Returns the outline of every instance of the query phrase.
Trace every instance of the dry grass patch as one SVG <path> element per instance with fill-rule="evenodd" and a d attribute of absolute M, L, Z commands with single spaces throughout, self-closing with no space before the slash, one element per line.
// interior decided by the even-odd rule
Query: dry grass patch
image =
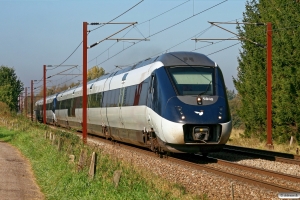
<path fill-rule="evenodd" d="M 266 147 L 266 141 L 261 141 L 257 138 L 244 138 L 243 136 L 244 130 L 238 129 L 233 129 L 229 140 L 227 144 L 230 145 L 242 146 L 252 148 L 268 150 L 268 147 Z M 285 153 L 296 154 L 296 149 L 298 148 L 300 152 L 300 146 L 294 138 L 292 145 L 290 145 L 290 141 L 285 141 L 287 142 L 283 144 L 279 144 L 275 142 L 274 143 L 274 151 L 283 152 Z"/>

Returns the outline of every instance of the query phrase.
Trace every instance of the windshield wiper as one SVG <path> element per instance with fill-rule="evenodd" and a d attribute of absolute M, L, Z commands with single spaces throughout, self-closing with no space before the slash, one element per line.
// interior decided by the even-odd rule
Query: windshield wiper
<path fill-rule="evenodd" d="M 207 93 L 208 90 L 210 86 L 212 81 L 211 80 L 207 87 L 205 91 L 197 95 L 199 96 Z"/>

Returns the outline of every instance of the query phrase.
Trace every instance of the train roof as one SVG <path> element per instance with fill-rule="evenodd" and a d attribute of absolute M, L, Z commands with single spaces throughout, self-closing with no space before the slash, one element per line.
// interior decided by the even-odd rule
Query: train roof
<path fill-rule="evenodd" d="M 92 80 L 87 83 L 87 85 L 104 79 L 136 69 L 158 61 L 162 62 L 165 66 L 174 66 L 178 65 L 185 66 L 193 66 L 198 65 L 196 66 L 217 67 L 216 63 L 209 58 L 205 55 L 200 53 L 191 52 L 187 52 L 181 51 L 183 52 L 174 52 L 166 53 L 156 57 L 145 59 L 147 60 L 141 61 L 132 66 L 127 67 L 114 72 L 105 74 L 102 76 L 98 78 Z M 77 87 L 82 87 L 82 84 L 81 84 Z M 74 90 L 76 87 L 73 88 L 70 88 Z"/>
<path fill-rule="evenodd" d="M 93 84 L 94 82 L 109 78 L 109 77 L 124 73 L 150 64 L 159 61 L 165 66 L 196 66 L 217 67 L 216 63 L 209 58 L 205 55 L 200 53 L 192 52 L 188 52 L 182 51 L 180 52 L 171 52 L 163 54 L 162 55 L 147 59 L 139 62 L 133 65 L 120 70 L 105 74 L 102 76 L 98 78 L 88 81 L 87 85 Z M 60 93 L 62 95 L 68 94 L 72 92 L 72 93 L 76 90 L 81 88 L 82 84 L 79 85 L 61 92 Z M 54 98 L 58 93 L 47 97 L 47 99 L 52 99 L 48 97 L 50 97 Z"/>
<path fill-rule="evenodd" d="M 203 54 L 192 52 L 173 52 L 169 53 L 163 54 L 156 59 L 156 61 L 161 61 L 164 65 L 165 66 L 179 66 L 177 65 L 186 66 L 192 66 L 196 65 L 200 66 L 215 67 L 216 65 L 214 61 L 213 61 Z"/>

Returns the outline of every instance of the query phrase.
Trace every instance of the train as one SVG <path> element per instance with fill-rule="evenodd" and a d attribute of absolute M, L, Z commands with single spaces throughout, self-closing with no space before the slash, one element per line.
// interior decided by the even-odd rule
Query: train
<path fill-rule="evenodd" d="M 141 61 L 134 65 L 104 75 L 87 83 L 87 93 L 88 97 L 87 108 L 87 127 L 88 133 L 101 136 L 111 140 L 123 142 L 148 148 L 161 153 L 167 152 L 178 153 L 201 153 L 205 155 L 211 152 L 220 151 L 228 141 L 232 130 L 232 122 L 223 75 L 219 66 L 204 54 L 199 53 L 182 51 L 165 53 L 161 55 Z M 82 126 L 82 94 L 83 84 L 62 92 L 46 97 L 46 122 L 55 124 L 59 126 L 80 130 Z M 43 98 L 35 103 L 35 109 L 36 119 L 43 120 Z"/>

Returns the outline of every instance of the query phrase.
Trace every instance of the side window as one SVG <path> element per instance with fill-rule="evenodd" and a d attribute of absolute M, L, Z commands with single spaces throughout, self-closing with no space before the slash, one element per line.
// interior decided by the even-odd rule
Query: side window
<path fill-rule="evenodd" d="M 155 77 L 153 73 L 151 76 L 150 88 L 148 89 L 150 90 L 149 93 L 154 93 L 154 87 Z"/>
<path fill-rule="evenodd" d="M 123 90 L 123 97 L 122 106 L 127 106 L 126 101 L 128 93 L 128 87 L 125 87 Z"/>
<path fill-rule="evenodd" d="M 122 80 L 123 81 L 125 81 L 128 74 L 129 73 L 127 73 L 123 75 Z"/>
<path fill-rule="evenodd" d="M 117 107 L 118 103 L 119 95 L 119 89 L 115 89 L 114 91 L 113 89 L 114 96 L 113 103 L 113 107 Z"/>
<path fill-rule="evenodd" d="M 112 107 L 113 91 L 108 91 L 108 96 L 107 103 L 107 107 Z"/>
<path fill-rule="evenodd" d="M 100 92 L 96 95 L 98 95 L 97 100 L 98 98 L 99 106 L 99 107 L 103 107 L 102 106 L 103 97 L 102 99 L 103 95 L 102 94 L 104 93 Z"/>
<path fill-rule="evenodd" d="M 139 104 L 140 105 L 146 105 L 147 96 L 147 92 L 148 82 L 143 82 L 143 83 L 140 95 Z"/>
<path fill-rule="evenodd" d="M 78 97 L 79 99 L 79 108 L 82 108 L 82 96 Z"/>
<path fill-rule="evenodd" d="M 124 88 L 116 89 L 120 92 L 118 92 L 118 102 L 117 106 L 119 107 L 123 106 L 122 105 L 123 96 Z"/>
<path fill-rule="evenodd" d="M 141 84 L 136 85 L 136 87 L 134 97 L 134 104 L 132 105 L 139 105 L 141 91 L 142 91 L 143 82 L 139 83 Z"/>
<path fill-rule="evenodd" d="M 104 93 L 103 91 L 103 96 L 102 107 L 107 107 L 107 99 L 108 93 L 106 90 Z"/>
<path fill-rule="evenodd" d="M 135 91 L 137 86 L 135 85 L 131 86 L 129 86 L 129 93 L 128 98 L 127 98 L 129 103 L 128 104 L 129 106 L 133 106 L 134 104 Z"/>

